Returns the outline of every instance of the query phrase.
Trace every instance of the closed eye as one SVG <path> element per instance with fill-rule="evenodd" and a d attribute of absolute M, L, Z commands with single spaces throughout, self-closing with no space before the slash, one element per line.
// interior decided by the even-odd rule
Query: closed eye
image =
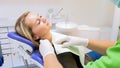
<path fill-rule="evenodd" d="M 38 24 L 42 23 L 41 22 L 40 18 Z M 39 17 L 42 18 L 42 16 Z"/>
<path fill-rule="evenodd" d="M 42 21 L 38 19 L 36 22 L 38 26 L 41 22 Z"/>
<path fill-rule="evenodd" d="M 37 25 L 38 25 L 42 22 L 41 21 L 42 16 L 39 16 L 41 17 L 36 20 Z"/>

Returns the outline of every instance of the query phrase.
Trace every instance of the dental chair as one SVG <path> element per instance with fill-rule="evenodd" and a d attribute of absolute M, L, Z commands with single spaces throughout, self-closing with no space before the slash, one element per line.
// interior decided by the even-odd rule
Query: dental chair
<path fill-rule="evenodd" d="M 4 62 L 3 59 L 3 57 L 0 53 L 0 66 L 2 66 Z"/>
<path fill-rule="evenodd" d="M 0 44 L 0 66 L 2 66 L 4 62 L 4 59 L 2 54 L 1 43 Z"/>
<path fill-rule="evenodd" d="M 15 32 L 9 32 L 8 35 L 9 38 L 13 40 L 15 40 L 13 41 L 17 43 L 16 47 L 15 47 L 21 57 L 23 58 L 24 62 L 26 68 L 29 68 L 29 64 L 28 61 L 32 62 L 31 61 L 34 63 L 32 64 L 34 64 L 38 67 L 40 68 L 44 68 L 43 65 L 44 64 L 43 59 L 39 51 L 36 51 L 35 46 L 31 41 L 21 36 Z"/>

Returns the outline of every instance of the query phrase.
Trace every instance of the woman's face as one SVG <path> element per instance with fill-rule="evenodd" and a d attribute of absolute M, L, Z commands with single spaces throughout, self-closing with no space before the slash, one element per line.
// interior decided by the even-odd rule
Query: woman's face
<path fill-rule="evenodd" d="M 25 21 L 25 22 L 28 26 L 32 28 L 32 32 L 34 33 L 34 37 L 37 39 L 39 39 L 43 37 L 49 33 L 50 31 L 51 25 L 46 19 L 42 17 L 37 14 L 33 13 L 29 13 L 26 18 Z"/>

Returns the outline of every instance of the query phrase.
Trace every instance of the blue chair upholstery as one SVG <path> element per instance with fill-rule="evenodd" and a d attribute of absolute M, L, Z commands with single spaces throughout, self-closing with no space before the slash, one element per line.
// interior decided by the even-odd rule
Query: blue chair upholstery
<path fill-rule="evenodd" d="M 32 53 L 31 57 L 38 62 L 43 65 L 45 65 L 43 63 L 43 59 L 41 54 L 39 52 L 36 52 Z"/>
<path fill-rule="evenodd" d="M 0 65 L 1 67 L 3 63 L 4 63 L 2 54 L 0 54 Z"/>
<path fill-rule="evenodd" d="M 0 44 L 0 66 L 2 66 L 4 62 L 4 59 L 2 54 L 1 43 Z"/>
<path fill-rule="evenodd" d="M 43 66 L 44 62 L 43 64 L 43 59 L 41 54 L 40 53 L 40 52 L 35 50 L 35 45 L 33 44 L 34 43 L 29 40 L 21 36 L 15 32 L 9 32 L 8 35 L 8 37 L 12 39 L 26 44 L 32 48 L 32 53 L 30 55 L 31 59 L 37 61 L 37 64 L 41 64 L 40 65 L 40 68 L 44 68 L 42 67 L 41 66 Z M 24 46 L 25 46 L 25 45 L 24 44 Z M 29 54 L 28 53 L 28 55 L 29 55 Z"/>

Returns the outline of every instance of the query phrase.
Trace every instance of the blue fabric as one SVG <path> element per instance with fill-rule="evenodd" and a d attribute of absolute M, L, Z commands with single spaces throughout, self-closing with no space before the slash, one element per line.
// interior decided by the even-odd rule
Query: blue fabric
<path fill-rule="evenodd" d="M 4 62 L 2 52 L 1 45 L 1 41 L 0 44 L 0 65 L 1 67 Z"/>
<path fill-rule="evenodd" d="M 4 63 L 2 54 L 0 54 L 0 65 L 1 67 L 3 63 Z"/>
<path fill-rule="evenodd" d="M 101 54 L 94 51 L 89 52 L 87 53 L 94 61 L 98 59 L 102 56 Z"/>
<path fill-rule="evenodd" d="M 32 53 L 31 57 L 38 62 L 43 65 L 44 65 L 43 59 L 41 54 L 39 52 L 35 52 L 33 53 Z"/>
<path fill-rule="evenodd" d="M 33 48 L 34 51 L 35 49 L 35 47 L 33 43 L 29 40 L 21 36 L 15 32 L 9 32 L 8 34 L 8 38 L 9 37 L 13 39 L 27 44 Z"/>

